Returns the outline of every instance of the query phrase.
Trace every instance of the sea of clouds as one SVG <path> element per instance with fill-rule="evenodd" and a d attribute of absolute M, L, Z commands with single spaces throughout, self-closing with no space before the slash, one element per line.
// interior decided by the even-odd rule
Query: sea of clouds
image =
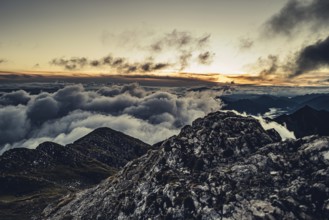
<path fill-rule="evenodd" d="M 222 104 L 214 91 L 192 92 L 168 92 L 171 90 L 148 90 L 136 84 L 118 85 L 112 85 L 93 90 L 86 89 L 84 85 L 68 85 L 54 92 L 41 92 L 37 94 L 31 94 L 23 90 L 18 90 L 0 94 L 0 154 L 9 149 L 18 147 L 35 148 L 41 143 L 47 141 L 52 141 L 63 145 L 71 143 L 95 129 L 101 127 L 109 127 L 127 134 L 150 144 L 158 142 L 178 133 L 183 126 L 190 124 L 197 118 L 202 117 L 211 112 L 219 110 Z"/>

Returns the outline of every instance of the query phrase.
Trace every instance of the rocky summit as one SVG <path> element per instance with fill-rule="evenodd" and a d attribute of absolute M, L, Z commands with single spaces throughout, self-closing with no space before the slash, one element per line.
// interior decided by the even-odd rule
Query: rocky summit
<path fill-rule="evenodd" d="M 201 219 L 329 219 L 329 137 L 311 136 L 296 140 L 289 140 L 282 142 L 279 135 L 273 130 L 264 130 L 257 120 L 249 117 L 242 117 L 230 112 L 215 112 L 202 119 L 198 119 L 190 126 L 184 127 L 178 136 L 172 137 L 162 143 L 159 149 L 149 151 L 143 156 L 128 163 L 121 171 L 107 179 L 97 186 L 84 191 L 66 196 L 56 203 L 48 206 L 44 211 L 42 218 L 49 219 Z"/>

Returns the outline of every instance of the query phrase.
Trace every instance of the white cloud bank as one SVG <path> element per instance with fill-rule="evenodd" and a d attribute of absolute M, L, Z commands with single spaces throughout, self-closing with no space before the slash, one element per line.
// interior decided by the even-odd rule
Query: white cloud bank
<path fill-rule="evenodd" d="M 104 87 L 96 91 L 88 91 L 81 85 L 68 86 L 53 93 L 42 92 L 36 95 L 30 95 L 24 92 L 15 92 L 15 95 L 7 95 L 0 105 L 0 133 L 5 135 L 0 136 L 0 153 L 12 148 L 21 147 L 34 148 L 44 141 L 52 141 L 64 145 L 72 142 L 99 127 L 109 127 L 127 134 L 150 144 L 158 142 L 178 133 L 183 126 L 192 123 L 195 119 L 206 115 L 221 108 L 221 102 L 213 98 L 217 95 L 213 92 L 188 92 L 182 95 L 175 94 L 165 91 L 149 92 L 135 83 L 123 86 L 114 85 L 109 87 Z"/>
<path fill-rule="evenodd" d="M 272 121 L 266 121 L 263 117 L 259 116 L 248 115 L 245 113 L 241 113 L 234 110 L 223 110 L 224 112 L 231 111 L 238 115 L 245 117 L 252 117 L 258 120 L 263 128 L 266 130 L 274 129 L 278 132 L 280 136 L 283 141 L 289 139 L 296 139 L 296 138 L 293 131 L 289 131 L 286 127 L 276 122 Z"/>

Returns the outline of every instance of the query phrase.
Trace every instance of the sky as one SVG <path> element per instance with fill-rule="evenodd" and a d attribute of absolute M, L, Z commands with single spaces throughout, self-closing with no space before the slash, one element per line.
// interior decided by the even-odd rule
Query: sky
<path fill-rule="evenodd" d="M 325 0 L 198 0 L 161 1 L 157 0 L 98 0 L 94 1 L 80 0 L 61 1 L 39 0 L 2 0 L 0 4 L 0 81 L 30 79 L 28 80 L 77 77 L 78 78 L 120 76 L 148 78 L 165 77 L 180 77 L 200 79 L 200 82 L 211 81 L 209 82 L 266 85 L 326 86 L 329 82 L 329 33 L 328 20 L 329 1 Z"/>

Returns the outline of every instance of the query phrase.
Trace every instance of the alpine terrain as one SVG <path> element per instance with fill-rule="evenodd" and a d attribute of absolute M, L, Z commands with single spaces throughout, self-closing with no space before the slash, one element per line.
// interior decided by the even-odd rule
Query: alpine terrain
<path fill-rule="evenodd" d="M 62 146 L 51 142 L 46 142 L 40 145 L 35 149 L 20 148 L 9 150 L 0 156 L 0 220 L 14 219 L 13 220 L 33 219 L 33 216 L 39 216 L 44 208 L 51 202 L 66 194 L 90 187 L 98 183 L 102 180 L 114 174 L 129 161 L 143 155 L 148 150 L 150 146 L 136 139 L 117 131 L 107 128 L 99 128 L 82 138 L 73 143 L 66 146 Z"/>
<path fill-rule="evenodd" d="M 231 112 L 216 112 L 193 122 L 192 126 L 185 126 L 179 134 L 170 138 L 162 143 L 157 149 L 151 150 L 139 158 L 131 161 L 120 171 L 96 186 L 80 192 L 68 194 L 59 201 L 50 205 L 44 210 L 42 219 L 151 219 L 329 219 L 329 137 L 308 136 L 301 139 L 281 141 L 279 134 L 273 130 L 265 130 L 255 118 L 239 116 Z"/>

